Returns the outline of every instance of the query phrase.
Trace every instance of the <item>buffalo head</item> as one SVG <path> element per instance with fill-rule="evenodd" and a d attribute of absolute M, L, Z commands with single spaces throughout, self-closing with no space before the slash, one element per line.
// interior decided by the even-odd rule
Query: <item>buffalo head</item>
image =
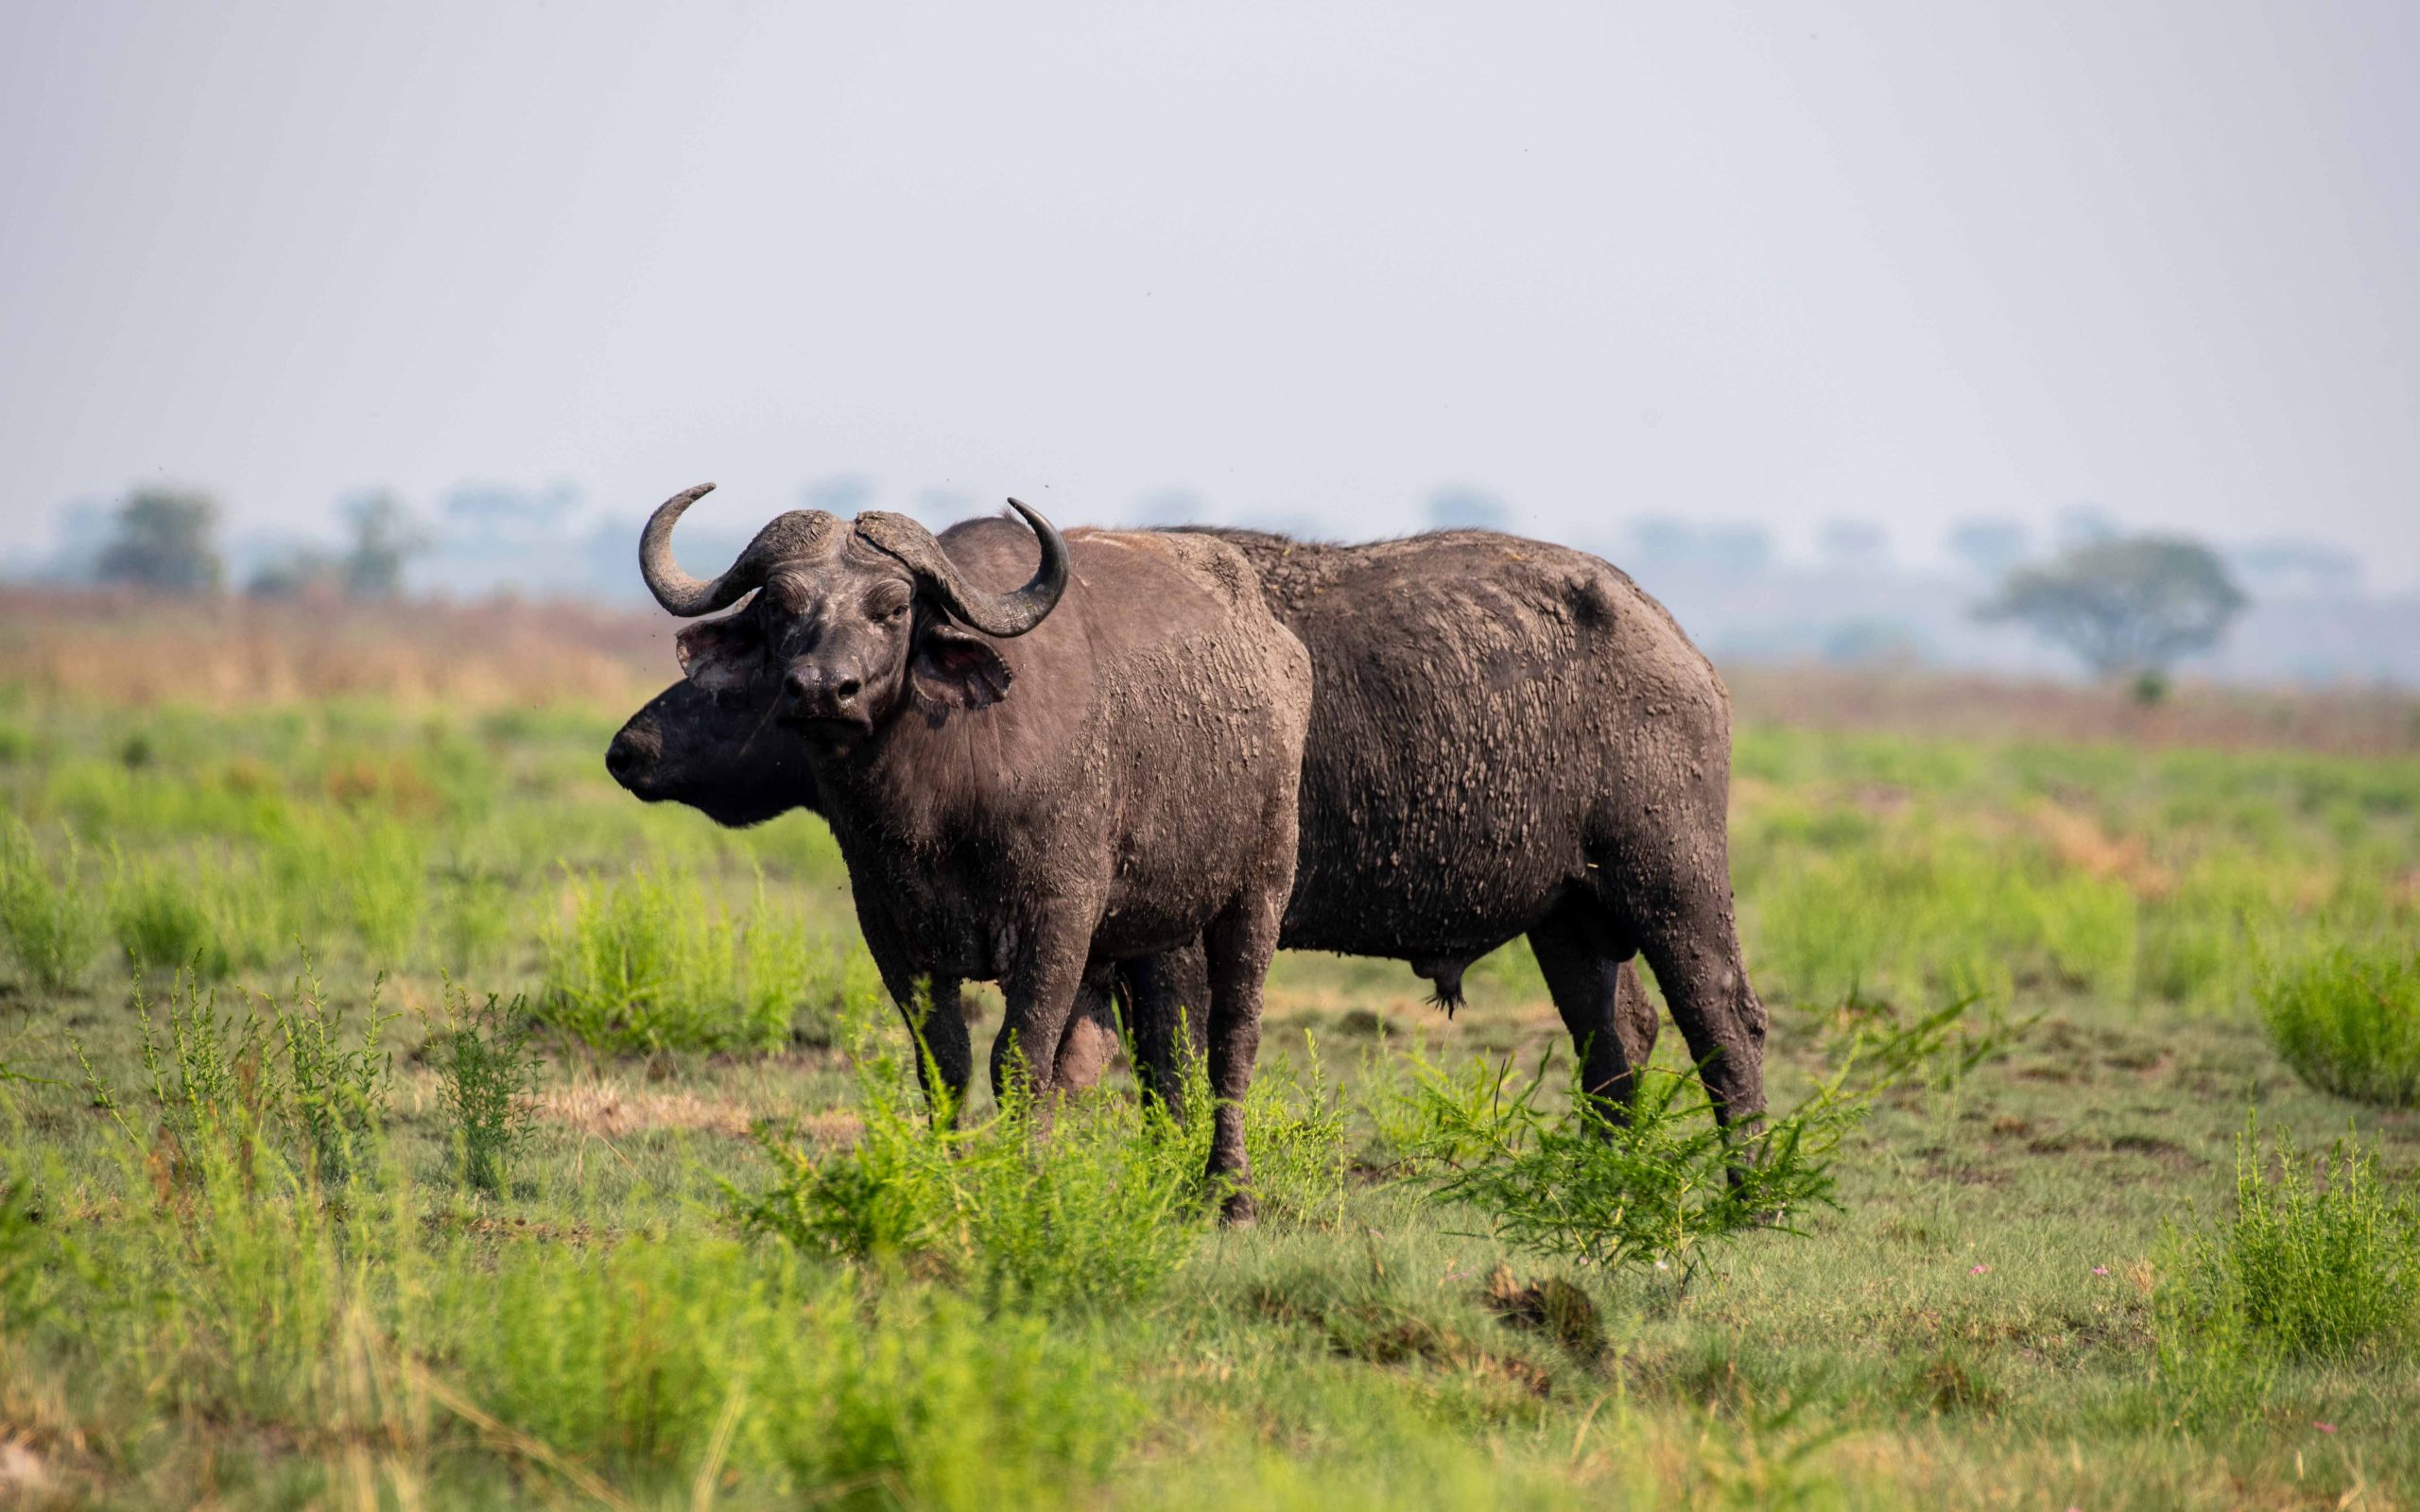
<path fill-rule="evenodd" d="M 747 689 L 775 697 L 780 720 L 821 745 L 846 745 L 880 727 L 912 700 L 937 709 L 983 707 L 1004 696 L 1012 675 L 986 639 L 1020 636 L 1039 625 L 1057 604 L 1069 579 L 1066 547 L 1055 528 L 1038 513 L 1011 499 L 1041 541 L 1041 562 L 1030 582 L 1008 593 L 989 593 L 967 581 L 929 531 L 905 516 L 870 510 L 848 524 L 823 510 L 789 511 L 767 524 L 727 571 L 710 581 L 694 578 L 674 562 L 669 542 L 674 523 L 712 484 L 674 496 L 655 511 L 643 533 L 639 565 L 658 602 L 674 613 L 694 618 L 756 594 L 740 612 L 687 627 L 678 636 L 682 665 L 689 681 L 710 694 Z"/>

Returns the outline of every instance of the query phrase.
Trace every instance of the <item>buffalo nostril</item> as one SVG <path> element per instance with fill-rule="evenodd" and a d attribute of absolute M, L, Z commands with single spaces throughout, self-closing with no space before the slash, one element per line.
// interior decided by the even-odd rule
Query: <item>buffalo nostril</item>
<path fill-rule="evenodd" d="M 855 677 L 846 677 L 836 683 L 833 690 L 836 700 L 845 703 L 855 698 L 861 689 L 861 680 Z"/>

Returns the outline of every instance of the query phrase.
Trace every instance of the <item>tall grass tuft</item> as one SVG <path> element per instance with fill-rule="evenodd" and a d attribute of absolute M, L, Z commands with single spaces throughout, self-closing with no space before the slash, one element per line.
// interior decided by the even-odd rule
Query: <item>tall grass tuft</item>
<path fill-rule="evenodd" d="M 773 1047 L 787 1040 L 803 989 L 809 988 L 815 962 L 797 923 L 771 916 L 760 892 L 750 923 L 742 927 L 726 909 L 704 899 L 705 889 L 692 873 L 639 868 L 619 881 L 576 883 L 571 889 L 569 919 L 546 936 L 543 1010 L 549 1022 L 592 1046 L 613 1052 Z"/>
<path fill-rule="evenodd" d="M 121 863 L 109 898 L 110 921 L 128 962 L 137 972 L 187 971 L 204 982 L 223 979 L 235 968 L 234 955 L 217 921 L 204 905 L 192 880 L 156 866 Z"/>
<path fill-rule="evenodd" d="M 758 1131 L 758 1143 L 771 1168 L 770 1183 L 752 1193 L 728 1189 L 742 1226 L 809 1253 L 836 1254 L 889 1269 L 939 1273 L 975 1290 L 991 1305 L 1044 1310 L 1101 1309 L 1146 1300 L 1158 1293 L 1184 1262 L 1208 1208 L 1200 1146 L 1157 1105 L 1107 1097 L 1070 1102 L 1045 1117 L 1014 1080 L 999 1115 L 980 1127 L 958 1129 L 946 1108 L 927 1117 L 924 1095 L 902 1056 L 866 1036 L 855 1056 L 863 1133 L 846 1152 L 813 1152 L 769 1129 Z M 1208 1107 L 1205 1081 L 1195 1106 Z"/>
<path fill-rule="evenodd" d="M 56 877 L 25 824 L 10 817 L 0 831 L 0 932 L 20 970 L 41 990 L 56 993 L 74 988 L 90 966 L 101 944 L 101 926 L 74 884 L 77 857 L 73 841 L 69 841 L 64 882 Z"/>
<path fill-rule="evenodd" d="M 2408 1342 L 2420 1325 L 2420 1197 L 2379 1185 L 2376 1155 L 2347 1134 L 2324 1156 L 2304 1160 L 2289 1133 L 2277 1135 L 2273 1179 L 2255 1114 L 2238 1139 L 2234 1212 L 2216 1230 L 2170 1237 L 2172 1258 L 2158 1297 L 2163 1365 L 2173 1374 L 2217 1374 L 2193 1367 L 2229 1360 L 2257 1369 L 2261 1356 L 2339 1360 Z"/>
<path fill-rule="evenodd" d="M 441 1094 L 453 1129 L 459 1176 L 468 1188 L 486 1194 L 500 1194 L 511 1160 L 527 1142 L 531 1122 L 526 1099 L 534 1083 L 535 1064 L 528 1049 L 529 1029 L 524 998 L 503 1006 L 493 992 L 474 1007 L 468 994 L 449 985 L 445 990 L 445 1027 L 431 1039 L 429 1049 L 438 1068 Z"/>
<path fill-rule="evenodd" d="M 2278 1053 L 2304 1080 L 2325 1091 L 2360 1101 L 2401 1107 L 2420 1106 L 2420 948 L 2401 939 L 2364 949 L 2343 946 L 2281 962 L 2263 962 L 2257 994 L 2264 1023 Z"/>
<path fill-rule="evenodd" d="M 340 1009 L 331 1009 L 317 979 L 307 972 L 295 983 L 289 1000 L 273 1004 L 274 1018 L 285 1054 L 283 1108 L 291 1126 L 298 1131 L 323 1189 L 335 1191 L 347 1187 L 357 1173 L 387 1107 L 392 1057 L 382 1048 L 383 1032 L 397 1015 L 379 1009 L 383 976 L 372 985 L 361 1031 L 354 1035 Z"/>

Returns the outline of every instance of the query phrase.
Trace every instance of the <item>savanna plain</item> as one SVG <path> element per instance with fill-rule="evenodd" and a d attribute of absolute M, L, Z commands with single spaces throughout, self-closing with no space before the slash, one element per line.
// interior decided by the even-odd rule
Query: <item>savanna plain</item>
<path fill-rule="evenodd" d="M 372 611 L 18 598 L 0 619 L 0 1502 L 33 1506 L 1088 1506 L 2399 1507 L 2420 1501 L 2420 708 L 2386 696 L 2238 696 L 2186 688 L 2157 710 L 2088 692 L 1811 673 L 1737 673 L 1732 858 L 1749 963 L 1769 1007 L 1772 1116 L 1738 1191 L 1668 1024 L 1633 1119 L 1612 1127 L 1567 1096 L 1570 1046 L 1522 946 L 1491 957 L 1450 1020 L 1400 964 L 1281 956 L 1250 1112 L 1259 1226 L 1217 1228 L 1199 1126 L 1141 1104 L 1125 1072 L 1055 1110 L 976 1101 L 936 1132 L 903 1030 L 856 939 L 843 869 L 821 821 L 802 813 L 738 833 L 623 794 L 600 761 L 613 729 L 674 671 L 658 626 L 522 606 Z"/>

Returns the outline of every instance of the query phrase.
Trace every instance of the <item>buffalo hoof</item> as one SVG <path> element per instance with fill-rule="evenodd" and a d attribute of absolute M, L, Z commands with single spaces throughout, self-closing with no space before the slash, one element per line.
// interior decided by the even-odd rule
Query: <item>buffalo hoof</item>
<path fill-rule="evenodd" d="M 1223 1199 L 1220 1209 L 1220 1223 L 1223 1228 L 1246 1229 L 1256 1227 L 1257 1213 L 1255 1201 L 1248 1191 L 1232 1192 Z"/>

